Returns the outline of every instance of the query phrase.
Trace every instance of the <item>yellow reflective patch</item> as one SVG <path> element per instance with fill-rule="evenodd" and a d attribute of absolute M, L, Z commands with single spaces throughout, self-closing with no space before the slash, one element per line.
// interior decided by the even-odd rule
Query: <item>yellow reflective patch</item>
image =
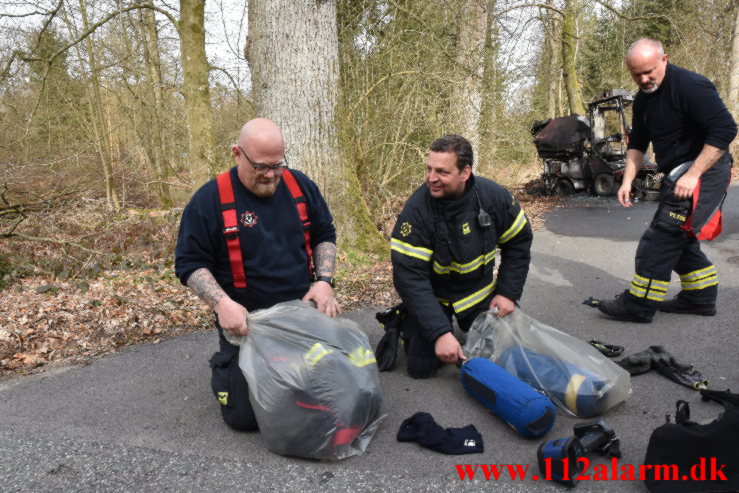
<path fill-rule="evenodd" d="M 405 222 L 401 225 L 400 232 L 400 234 L 404 237 L 406 237 L 411 233 L 412 229 L 411 223 Z"/>
<path fill-rule="evenodd" d="M 315 343 L 304 356 L 304 360 L 309 366 L 313 366 L 319 362 L 323 357 L 332 353 L 334 349 L 327 349 L 323 344 L 319 343 Z"/>
<path fill-rule="evenodd" d="M 422 260 L 430 262 L 433 251 L 422 247 L 417 247 L 403 242 L 395 238 L 391 238 L 391 250 L 396 251 L 402 254 Z"/>
<path fill-rule="evenodd" d="M 228 404 L 228 392 L 218 392 L 217 395 L 218 401 L 221 405 L 225 405 L 224 406 Z"/>
<path fill-rule="evenodd" d="M 577 406 L 577 399 L 581 385 L 586 379 L 584 375 L 578 374 L 574 374 L 570 379 L 566 388 L 565 393 L 565 402 L 566 406 L 576 414 L 578 413 Z"/>
<path fill-rule="evenodd" d="M 452 306 L 456 314 L 458 314 L 467 309 L 475 305 L 481 301 L 494 290 L 497 279 L 492 282 L 492 283 L 468 296 L 453 303 Z"/>
<path fill-rule="evenodd" d="M 374 353 L 370 350 L 366 349 L 362 347 L 359 347 L 347 355 L 352 364 L 358 367 L 362 367 L 372 363 L 376 363 L 376 359 Z"/>
<path fill-rule="evenodd" d="M 462 227 L 462 231 L 464 235 L 466 235 L 470 233 L 470 228 L 469 223 L 464 223 Z"/>
<path fill-rule="evenodd" d="M 525 225 L 527 222 L 527 220 L 523 210 L 520 210 L 518 215 L 511 227 L 506 231 L 499 238 L 499 244 L 502 244 L 508 241 L 517 235 Z"/>

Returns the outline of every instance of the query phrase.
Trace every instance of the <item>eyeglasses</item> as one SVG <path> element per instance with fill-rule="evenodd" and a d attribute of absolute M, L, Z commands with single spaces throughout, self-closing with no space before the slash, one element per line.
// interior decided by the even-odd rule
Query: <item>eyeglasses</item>
<path fill-rule="evenodd" d="M 249 162 L 257 174 L 262 175 L 266 175 L 270 171 L 274 172 L 275 175 L 281 175 L 284 170 L 287 169 L 288 165 L 286 157 L 280 163 L 270 166 L 271 165 L 256 164 L 249 158 L 241 146 L 237 145 L 245 159 Z"/>

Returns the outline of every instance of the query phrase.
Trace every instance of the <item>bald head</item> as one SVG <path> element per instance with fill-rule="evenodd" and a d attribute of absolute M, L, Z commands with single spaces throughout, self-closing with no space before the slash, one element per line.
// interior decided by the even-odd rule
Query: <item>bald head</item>
<path fill-rule="evenodd" d="M 652 56 L 656 53 L 659 58 L 665 54 L 663 46 L 661 42 L 652 38 L 641 38 L 631 44 L 631 45 L 627 51 L 625 58 L 628 60 L 632 56 L 636 57 L 643 56 Z"/>
<path fill-rule="evenodd" d="M 241 130 L 236 144 L 232 148 L 232 153 L 237 165 L 239 178 L 246 188 L 260 197 L 268 197 L 274 194 L 280 181 L 282 170 L 273 167 L 278 166 L 286 166 L 284 138 L 281 131 L 275 122 L 265 118 L 255 118 L 244 125 Z M 258 173 L 257 168 L 271 167 L 272 171 Z"/>
<path fill-rule="evenodd" d="M 666 72 L 668 56 L 664 52 L 663 44 L 657 40 L 650 38 L 641 38 L 631 45 L 626 54 L 625 61 L 632 78 L 642 91 L 646 93 L 652 93 L 656 91 L 662 83 Z"/>
<path fill-rule="evenodd" d="M 248 152 L 260 153 L 265 152 L 271 155 L 275 153 L 284 154 L 284 141 L 282 133 L 280 129 L 275 122 L 266 118 L 256 118 L 247 122 L 241 129 L 238 141 L 240 145 L 246 148 Z"/>

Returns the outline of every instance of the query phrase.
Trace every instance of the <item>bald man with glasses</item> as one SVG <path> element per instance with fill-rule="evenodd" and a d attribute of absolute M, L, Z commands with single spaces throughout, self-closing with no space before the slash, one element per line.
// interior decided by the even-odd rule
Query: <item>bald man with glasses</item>
<path fill-rule="evenodd" d="M 248 397 L 248 386 L 238 366 L 238 347 L 229 342 L 232 336 L 242 336 L 248 333 L 247 317 L 250 311 L 269 307 L 280 302 L 298 299 L 315 302 L 317 309 L 333 317 L 340 312 L 333 288 L 336 251 L 336 236 L 332 215 L 316 184 L 300 171 L 288 169 L 283 136 L 278 126 L 272 120 L 257 118 L 245 123 L 232 150 L 235 166 L 204 185 L 193 196 L 183 211 L 175 254 L 175 268 L 177 277 L 214 311 L 221 349 L 210 359 L 213 392 L 219 402 L 224 420 L 232 428 L 243 431 L 258 429 Z"/>

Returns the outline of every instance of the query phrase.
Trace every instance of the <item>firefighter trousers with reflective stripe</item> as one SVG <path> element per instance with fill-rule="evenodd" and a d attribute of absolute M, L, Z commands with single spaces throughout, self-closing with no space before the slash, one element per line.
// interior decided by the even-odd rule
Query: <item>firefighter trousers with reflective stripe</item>
<path fill-rule="evenodd" d="M 701 250 L 697 239 L 683 228 L 689 216 L 697 214 L 704 215 L 704 211 L 718 209 L 723 200 L 730 175 L 730 161 L 722 160 L 704 173 L 698 188 L 699 198 L 694 211 L 690 200 L 684 201 L 676 200 L 673 194 L 678 175 L 665 178 L 661 189 L 659 205 L 652 221 L 640 240 L 636 253 L 634 277 L 626 294 L 627 307 L 633 312 L 650 318 L 665 298 L 673 269 L 680 276 L 682 289 L 679 296 L 689 302 L 700 304 L 715 304 L 718 291 L 718 281 L 716 269 Z"/>
<path fill-rule="evenodd" d="M 418 320 L 412 315 L 408 313 L 401 323 L 401 334 L 406 355 L 408 373 L 412 378 L 421 379 L 432 377 L 440 366 L 444 363 L 435 356 L 435 341 L 429 341 L 424 338 Z M 458 326 L 463 332 L 467 332 L 478 315 L 488 309 L 493 296 L 490 294 L 476 306 L 464 311 L 462 315 L 456 317 Z M 450 306 L 442 304 L 443 309 L 450 322 L 452 321 L 453 311 Z"/>
<path fill-rule="evenodd" d="M 230 427 L 239 431 L 253 431 L 258 429 L 254 412 L 249 399 L 248 385 L 238 364 L 239 356 L 239 347 L 229 344 L 221 334 L 219 339 L 220 350 L 213 355 L 209 361 L 212 371 L 211 385 L 213 393 L 219 404 L 224 422 Z"/>

